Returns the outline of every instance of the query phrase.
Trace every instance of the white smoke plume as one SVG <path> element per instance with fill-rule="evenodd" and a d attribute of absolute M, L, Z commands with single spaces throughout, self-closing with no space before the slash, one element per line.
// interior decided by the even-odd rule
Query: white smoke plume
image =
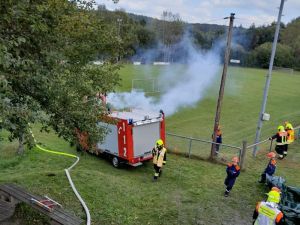
<path fill-rule="evenodd" d="M 145 110 L 157 111 L 162 109 L 168 117 L 173 114 L 183 107 L 191 107 L 201 100 L 204 96 L 206 91 L 213 83 L 218 74 L 219 70 L 220 59 L 219 52 L 213 50 L 206 52 L 194 48 L 189 38 L 187 36 L 179 43 L 185 47 L 187 55 L 186 65 L 183 66 L 184 69 L 178 75 L 178 67 L 170 65 L 171 66 L 166 66 L 166 70 L 158 77 L 160 85 L 161 96 L 158 100 L 152 97 L 147 97 L 144 93 L 135 91 L 122 93 L 109 93 L 107 99 L 116 109 L 127 108 L 137 108 Z"/>

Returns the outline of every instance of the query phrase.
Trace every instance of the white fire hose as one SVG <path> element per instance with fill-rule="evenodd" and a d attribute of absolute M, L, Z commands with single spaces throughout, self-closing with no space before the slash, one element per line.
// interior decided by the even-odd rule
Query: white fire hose
<path fill-rule="evenodd" d="M 91 223 L 91 219 L 89 210 L 86 204 L 78 192 L 71 178 L 70 172 L 73 167 L 78 163 L 80 159 L 79 157 L 75 155 L 62 152 L 59 152 L 46 149 L 37 144 L 37 142 L 31 129 L 30 128 L 30 132 L 34 140 L 36 147 L 41 150 L 52 154 L 62 155 L 70 157 L 76 158 L 76 160 L 69 168 L 65 169 L 65 172 L 71 187 L 76 196 L 80 202 L 85 211 L 86 215 L 86 225 L 90 225 Z"/>

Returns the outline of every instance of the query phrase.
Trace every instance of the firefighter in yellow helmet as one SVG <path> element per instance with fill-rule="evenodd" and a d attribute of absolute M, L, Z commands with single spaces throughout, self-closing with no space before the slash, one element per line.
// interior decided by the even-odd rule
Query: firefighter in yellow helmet
<path fill-rule="evenodd" d="M 290 145 L 293 141 L 294 143 L 294 136 L 295 136 L 293 127 L 291 123 L 287 121 L 285 121 L 285 130 L 287 133 L 287 142 L 285 146 L 285 149 L 283 153 L 284 153 L 284 156 L 288 155 L 287 154 L 289 143 Z"/>
<path fill-rule="evenodd" d="M 277 127 L 278 131 L 276 134 L 269 138 L 271 140 L 276 138 L 276 144 L 275 151 L 277 152 L 279 160 L 284 158 L 284 152 L 286 148 L 287 138 L 287 133 L 284 128 L 285 127 L 281 125 Z"/>
<path fill-rule="evenodd" d="M 157 140 L 154 148 L 152 149 L 153 161 L 155 173 L 154 174 L 154 181 L 157 181 L 158 177 L 161 175 L 162 171 L 162 166 L 166 164 L 166 149 L 162 140 L 160 139 L 158 140 Z"/>
<path fill-rule="evenodd" d="M 279 208 L 278 204 L 280 201 L 281 194 L 279 189 L 277 188 L 272 188 L 272 190 L 267 194 L 268 196 L 267 201 L 262 201 L 257 203 L 256 208 L 253 214 L 254 225 L 283 225 L 284 223 L 284 217 L 283 213 L 279 210 Z"/>

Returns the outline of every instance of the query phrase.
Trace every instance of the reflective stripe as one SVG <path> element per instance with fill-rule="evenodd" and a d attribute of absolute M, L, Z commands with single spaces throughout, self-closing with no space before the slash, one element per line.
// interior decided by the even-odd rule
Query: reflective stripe
<path fill-rule="evenodd" d="M 162 167 L 163 163 L 164 156 L 166 152 L 166 149 L 163 147 L 160 151 L 155 147 L 153 150 L 153 164 L 155 164 L 159 167 Z"/>
<path fill-rule="evenodd" d="M 283 215 L 280 215 L 283 213 L 276 207 L 278 206 L 274 203 L 266 202 L 261 202 L 259 207 L 258 210 L 258 214 L 259 214 L 254 224 L 255 225 L 275 225 L 275 221 L 278 222 L 280 221 Z"/>
<path fill-rule="evenodd" d="M 259 209 L 258 213 L 259 212 L 261 214 L 266 216 L 271 219 L 275 220 L 276 216 L 276 212 L 272 209 L 271 209 L 268 207 L 264 205 L 262 205 Z"/>
<path fill-rule="evenodd" d="M 278 144 L 277 145 L 281 144 L 280 145 L 286 144 L 287 140 L 287 132 L 283 131 L 285 132 L 278 132 L 279 137 L 281 137 L 281 141 L 276 143 Z"/>
<path fill-rule="evenodd" d="M 154 176 L 158 177 L 159 175 L 159 173 L 155 173 Z"/>

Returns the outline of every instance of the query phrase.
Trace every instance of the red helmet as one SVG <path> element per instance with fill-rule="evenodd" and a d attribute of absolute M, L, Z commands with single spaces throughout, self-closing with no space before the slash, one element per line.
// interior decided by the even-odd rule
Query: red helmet
<path fill-rule="evenodd" d="M 269 152 L 267 155 L 268 158 L 275 158 L 276 157 L 276 153 L 272 152 Z"/>
<path fill-rule="evenodd" d="M 276 191 L 280 193 L 281 193 L 281 191 L 278 187 L 274 186 L 275 187 L 272 187 L 271 191 Z"/>

